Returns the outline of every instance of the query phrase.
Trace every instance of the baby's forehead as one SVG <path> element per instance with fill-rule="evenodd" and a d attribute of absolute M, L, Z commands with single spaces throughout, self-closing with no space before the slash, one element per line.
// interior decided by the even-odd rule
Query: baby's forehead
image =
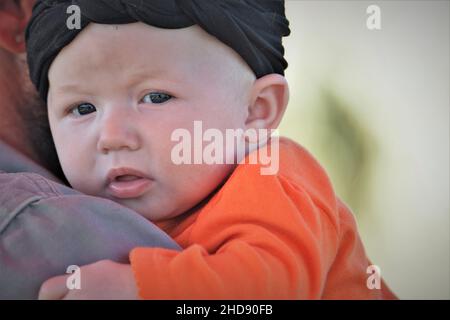
<path fill-rule="evenodd" d="M 251 71 L 239 55 L 230 48 L 205 32 L 199 26 L 193 26 L 181 29 L 161 29 L 141 23 L 130 23 L 132 24 L 118 25 L 90 24 L 75 40 L 62 50 L 53 63 L 58 66 L 58 60 L 63 60 L 65 65 L 65 72 L 92 72 L 106 69 L 140 75 L 138 74 L 150 71 L 156 75 L 163 75 L 182 78 L 191 78 L 203 74 L 208 75 L 212 80 L 227 74 Z"/>

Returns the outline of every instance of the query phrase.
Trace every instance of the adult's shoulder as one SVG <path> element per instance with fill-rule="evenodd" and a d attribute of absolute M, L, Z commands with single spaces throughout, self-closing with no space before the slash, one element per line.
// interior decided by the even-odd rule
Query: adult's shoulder
<path fill-rule="evenodd" d="M 67 194 L 76 194 L 76 191 L 46 178 L 38 174 L 27 172 L 7 173 L 0 170 L 0 212 L 12 211 L 21 205 L 26 205 L 27 202 L 48 197 L 52 197 Z"/>
<path fill-rule="evenodd" d="M 0 298 L 36 298 L 39 288 L 43 281 L 55 275 L 64 274 L 70 265 L 83 265 L 104 259 L 108 259 L 120 262 L 128 262 L 128 254 L 134 247 L 141 246 L 179 249 L 178 245 L 157 227 L 133 211 L 109 200 L 85 195 L 34 173 L 0 173 Z"/>

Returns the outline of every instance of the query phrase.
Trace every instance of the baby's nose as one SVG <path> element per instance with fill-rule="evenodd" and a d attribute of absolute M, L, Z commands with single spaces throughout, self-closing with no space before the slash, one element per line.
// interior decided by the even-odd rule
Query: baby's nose
<path fill-rule="evenodd" d="M 126 149 L 133 151 L 140 148 L 140 141 L 138 131 L 135 125 L 136 123 L 134 119 L 130 115 L 123 112 L 111 112 L 105 116 L 101 123 L 100 128 L 97 146 L 98 151 L 104 154 L 106 154 L 112 151 L 116 151 Z"/>

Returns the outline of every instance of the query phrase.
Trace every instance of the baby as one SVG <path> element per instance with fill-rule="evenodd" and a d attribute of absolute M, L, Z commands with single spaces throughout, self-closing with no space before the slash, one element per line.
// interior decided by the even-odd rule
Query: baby
<path fill-rule="evenodd" d="M 27 33 L 27 47 L 31 78 L 48 106 L 50 126 L 63 170 L 72 187 L 86 194 L 108 198 L 134 210 L 166 231 L 185 250 L 181 252 L 159 248 L 135 248 L 130 254 L 130 266 L 104 260 L 81 268 L 82 290 L 68 290 L 64 276 L 51 279 L 42 286 L 40 298 L 242 299 L 378 299 L 394 297 L 381 280 L 374 286 L 369 285 L 367 269 L 370 264 L 365 254 L 351 211 L 336 198 L 325 172 L 306 150 L 286 138 L 269 137 L 272 130 L 278 127 L 288 102 L 288 84 L 283 75 L 287 64 L 283 57 L 282 37 L 290 34 L 283 1 L 227 0 L 216 1 L 204 0 L 180 1 L 82 0 L 76 1 L 37 1 Z M 271 174 L 262 174 L 263 164 L 250 162 L 262 150 L 279 160 L 279 167 Z M 67 27 L 68 7 L 76 4 L 81 13 L 80 29 Z M 189 153 L 207 155 L 208 142 L 214 143 L 213 161 L 180 161 L 174 158 L 189 159 Z M 245 145 L 245 152 L 240 152 L 225 139 L 218 139 L 229 130 L 235 133 L 236 145 Z M 194 137 L 185 148 L 180 148 L 180 131 Z M 205 133 L 200 141 L 195 140 L 195 129 L 199 123 Z M 268 133 L 251 138 L 251 130 Z"/>

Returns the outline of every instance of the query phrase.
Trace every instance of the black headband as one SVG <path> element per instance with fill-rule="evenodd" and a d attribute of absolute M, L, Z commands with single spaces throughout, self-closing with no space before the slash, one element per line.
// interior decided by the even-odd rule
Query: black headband
<path fill-rule="evenodd" d="M 91 22 L 103 24 L 125 24 L 139 21 L 156 27 L 168 29 L 176 29 L 188 27 L 196 24 L 236 51 L 250 67 L 258 78 L 271 73 L 276 73 L 284 75 L 284 71 L 287 67 L 282 42 L 282 36 L 288 36 L 290 32 L 289 23 L 285 15 L 284 0 L 38 0 L 33 9 L 33 13 L 26 32 L 27 55 L 31 79 L 42 97 L 46 102 L 48 90 L 48 71 L 53 61 L 60 51 L 66 46 Z M 66 25 L 67 19 L 71 16 L 67 12 L 67 8 L 72 5 L 77 5 L 81 11 L 81 29 L 70 30 Z"/>

